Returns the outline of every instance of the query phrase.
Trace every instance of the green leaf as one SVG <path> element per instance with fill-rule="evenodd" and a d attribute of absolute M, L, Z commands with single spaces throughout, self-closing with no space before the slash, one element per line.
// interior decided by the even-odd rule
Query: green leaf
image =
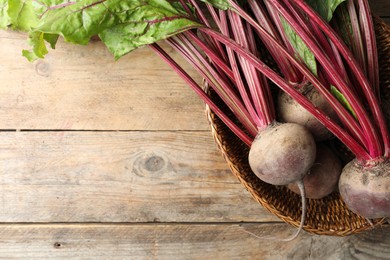
<path fill-rule="evenodd" d="M 84 0 L 59 8 L 52 8 L 46 11 L 36 28 L 35 32 L 53 35 L 62 35 L 67 42 L 86 45 L 92 36 L 99 35 L 103 41 L 114 54 L 117 58 L 138 47 L 143 45 L 152 43 L 188 29 L 193 28 L 200 25 L 188 17 L 183 9 L 179 9 L 166 0 L 134 0 L 130 1 L 112 0 Z M 34 46 L 41 46 L 41 41 L 36 41 Z M 42 53 L 37 53 L 38 58 Z"/>
<path fill-rule="evenodd" d="M 59 34 L 63 36 L 66 41 L 79 44 L 87 44 L 91 36 L 96 35 L 111 27 L 129 23 L 140 23 L 149 24 L 154 21 L 165 19 L 167 20 L 179 18 L 177 17 L 185 18 L 182 13 L 178 12 L 167 0 L 135 0 L 131 1 L 111 0 L 84 0 L 60 9 L 49 10 L 35 30 L 47 33 Z"/>
<path fill-rule="evenodd" d="M 29 61 L 33 61 L 39 58 L 43 58 L 48 52 L 45 43 L 45 41 L 49 43 L 52 49 L 54 49 L 59 36 L 55 34 L 49 34 L 37 31 L 30 31 L 38 25 L 39 21 L 45 14 L 51 10 L 62 8 L 65 6 L 74 3 L 67 0 L 42 0 L 38 1 L 26 0 L 10 0 L 9 3 L 8 13 L 9 17 L 9 23 L 14 30 L 21 30 L 29 32 L 29 38 L 28 42 L 32 47 L 32 51 L 26 50 L 22 50 L 22 55 L 26 57 Z"/>
<path fill-rule="evenodd" d="M 314 75 L 317 75 L 317 65 L 315 57 L 307 46 L 294 30 L 282 16 L 281 20 L 284 30 L 289 41 L 295 50 L 298 57 L 300 57 Z M 306 0 L 309 5 L 323 18 L 328 21 L 331 20 L 336 9 L 341 3 L 346 0 Z"/>
<path fill-rule="evenodd" d="M 23 50 L 22 54 L 30 61 L 33 61 L 37 59 L 42 58 L 48 53 L 48 51 L 45 44 L 44 37 L 45 39 L 44 33 L 40 32 L 32 32 L 29 34 L 29 38 L 28 42 L 32 47 L 32 51 Z"/>
<path fill-rule="evenodd" d="M 8 12 L 11 22 L 11 28 L 15 30 L 17 30 L 28 31 L 38 23 L 38 18 L 36 14 L 35 9 L 33 6 L 33 2 L 30 0 L 18 1 L 14 1 L 10 0 L 8 4 L 9 5 Z"/>
<path fill-rule="evenodd" d="M 315 10 L 316 10 L 319 15 L 324 19 L 329 22 L 332 18 L 335 11 L 338 6 L 346 0 L 306 0 L 307 3 Z"/>
<path fill-rule="evenodd" d="M 316 60 L 314 55 L 303 41 L 294 30 L 283 17 L 280 17 L 285 33 L 289 41 L 293 47 L 295 51 L 297 56 L 302 59 L 302 60 L 307 66 L 314 75 L 317 75 L 317 65 Z"/>
<path fill-rule="evenodd" d="M 228 0 L 200 0 L 202 1 L 210 4 L 219 9 L 224 10 L 232 9 L 232 7 L 229 2 Z M 232 0 L 235 1 L 241 6 L 242 6 L 248 1 L 246 0 Z"/>
<path fill-rule="evenodd" d="M 99 35 L 100 38 L 114 55 L 115 59 L 118 59 L 124 55 L 141 46 L 153 43 L 189 29 L 201 26 L 198 23 L 191 21 L 180 16 L 176 17 L 173 17 L 169 19 L 165 18 L 157 19 L 152 21 L 132 22 L 132 21 L 114 26 L 103 31 Z"/>
<path fill-rule="evenodd" d="M 22 50 L 22 56 L 26 57 L 28 61 L 32 62 L 38 59 L 40 58 L 37 55 L 36 56 L 34 52 L 26 50 Z"/>
<path fill-rule="evenodd" d="M 43 36 L 44 40 L 49 43 L 52 49 L 55 49 L 55 47 L 59 37 L 59 35 L 55 34 L 49 34 L 45 33 Z"/>
<path fill-rule="evenodd" d="M 4 28 L 4 24 L 11 27 L 14 30 L 20 30 L 28 32 L 33 28 L 36 27 L 39 21 L 44 14 L 50 10 L 57 9 L 74 2 L 80 1 L 81 0 L 76 0 L 72 2 L 68 0 L 12 0 L 6 1 L 4 0 L 0 0 L 0 27 Z"/>
<path fill-rule="evenodd" d="M 210 4 L 219 9 L 223 10 L 227 10 L 231 8 L 231 6 L 227 0 L 202 0 L 202 1 Z"/>
<path fill-rule="evenodd" d="M 330 89 L 333 96 L 335 96 L 340 103 L 355 117 L 356 120 L 357 118 L 356 114 L 349 103 L 345 97 L 337 88 L 332 85 L 331 84 L 331 89 Z"/>
<path fill-rule="evenodd" d="M 6 29 L 10 24 L 10 19 L 8 15 L 8 1 L 6 0 L 0 0 L 0 29 Z"/>
<path fill-rule="evenodd" d="M 105 7 L 105 3 L 115 1 L 93 0 L 83 0 L 67 6 L 60 8 L 48 10 L 40 21 L 35 30 L 46 33 L 62 35 L 66 40 L 73 43 L 84 44 L 84 45 L 88 43 L 91 36 L 98 34 L 101 31 L 115 24 L 118 20 L 114 13 L 112 15 L 109 9 Z"/>

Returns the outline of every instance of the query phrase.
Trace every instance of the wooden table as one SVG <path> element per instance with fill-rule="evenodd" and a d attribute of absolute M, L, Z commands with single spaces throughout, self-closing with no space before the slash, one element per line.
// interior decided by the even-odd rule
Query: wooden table
<path fill-rule="evenodd" d="M 367 233 L 343 238 L 311 235 L 303 232 L 296 240 L 289 242 L 259 239 L 246 232 L 250 231 L 260 236 L 270 235 L 286 238 L 294 229 L 276 218 L 258 205 L 229 171 L 214 143 L 208 128 L 203 104 L 159 58 L 147 48 L 140 49 L 116 62 L 99 41 L 83 47 L 60 42 L 57 49 L 40 62 L 28 63 L 20 54 L 22 49 L 27 48 L 24 34 L 0 31 L 0 38 L 0 123 L 0 258 L 24 258 L 28 259 L 59 258 L 98 259 L 334 259 L 381 259 L 390 257 L 390 227 L 386 226 Z M 372 5 L 376 13 L 390 20 L 390 0 L 376 1 L 372 0 Z"/>

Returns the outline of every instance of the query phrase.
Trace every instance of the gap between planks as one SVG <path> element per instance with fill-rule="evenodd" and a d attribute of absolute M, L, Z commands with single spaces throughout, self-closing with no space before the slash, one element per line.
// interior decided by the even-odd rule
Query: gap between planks
<path fill-rule="evenodd" d="M 108 129 L 102 130 L 96 129 L 98 130 L 88 129 L 0 129 L 0 132 L 79 132 L 106 133 L 104 132 L 111 133 L 115 132 L 122 133 L 148 133 L 146 132 L 154 133 L 158 132 L 159 133 L 186 133 L 184 132 L 193 133 L 210 133 L 211 136 L 211 134 L 210 130 L 186 130 L 182 129 L 174 130 L 150 130 L 146 129 L 144 130 L 140 129 L 136 130 L 122 130 Z"/>
<path fill-rule="evenodd" d="M 6 226 L 32 226 L 36 227 L 41 226 L 49 226 L 53 227 L 58 226 L 68 226 L 91 227 L 95 227 L 118 226 L 173 226 L 178 225 L 182 226 L 186 225 L 191 226 L 214 226 L 235 225 L 239 226 L 250 225 L 279 225 L 281 224 L 294 229 L 294 227 L 289 225 L 284 222 L 280 220 L 281 221 L 219 221 L 213 222 L 209 221 L 203 222 L 186 222 L 182 221 L 162 222 L 158 221 L 142 222 L 0 222 L 0 228 Z M 388 225 L 384 225 L 385 227 Z"/>

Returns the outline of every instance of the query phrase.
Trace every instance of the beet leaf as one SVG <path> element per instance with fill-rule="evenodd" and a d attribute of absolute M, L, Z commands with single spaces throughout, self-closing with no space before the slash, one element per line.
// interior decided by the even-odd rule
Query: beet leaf
<path fill-rule="evenodd" d="M 82 0 L 70 2 L 66 1 L 45 1 L 9 1 L 7 12 L 10 18 L 10 22 L 5 21 L 2 23 L 10 23 L 13 29 L 24 30 L 30 32 L 29 42 L 32 47 L 32 51 L 24 51 L 23 54 L 30 60 L 43 57 L 47 52 L 45 41 L 49 42 L 51 46 L 55 46 L 56 38 L 52 35 L 60 35 L 68 42 L 85 45 L 89 42 L 92 36 L 98 35 L 117 59 L 135 48 L 161 40 L 188 29 L 200 26 L 198 22 L 191 19 L 184 10 L 166 0 L 137 0 L 131 1 L 109 0 Z"/>
<path fill-rule="evenodd" d="M 210 4 L 221 10 L 226 10 L 231 9 L 231 5 L 230 5 L 229 1 L 225 0 L 202 0 L 202 1 Z"/>
<path fill-rule="evenodd" d="M 47 11 L 60 8 L 81 0 L 71 2 L 67 0 L 16 0 L 10 1 L 0 0 L 0 11 L 1 16 L 0 19 L 0 28 L 10 27 L 14 30 L 19 30 L 27 32 L 34 28 L 38 25 L 40 19 Z"/>
<path fill-rule="evenodd" d="M 0 29 L 6 29 L 10 24 L 10 19 L 8 15 L 8 1 L 4 0 L 0 0 Z"/>
<path fill-rule="evenodd" d="M 333 14 L 338 6 L 346 0 L 306 0 L 307 4 L 308 4 L 323 18 L 328 22 L 332 19 L 333 15 Z"/>
<path fill-rule="evenodd" d="M 283 26 L 286 35 L 290 43 L 293 47 L 295 51 L 297 54 L 308 67 L 313 74 L 317 76 L 317 65 L 315 57 L 308 47 L 307 46 L 294 30 L 286 21 L 286 20 L 281 17 L 281 22 Z"/>

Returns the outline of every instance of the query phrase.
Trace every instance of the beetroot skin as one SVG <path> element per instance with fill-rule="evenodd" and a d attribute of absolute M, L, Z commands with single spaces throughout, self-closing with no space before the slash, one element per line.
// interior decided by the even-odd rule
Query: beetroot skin
<path fill-rule="evenodd" d="M 357 214 L 370 219 L 381 218 L 390 216 L 390 161 L 388 160 L 384 162 L 378 163 L 374 166 L 370 165 L 366 166 L 363 165 L 355 159 L 345 166 L 339 182 L 339 188 L 340 194 L 349 209 Z"/>
<path fill-rule="evenodd" d="M 301 180 L 309 171 L 315 159 L 316 149 L 316 145 L 314 139 L 309 131 L 304 127 L 300 125 L 292 123 L 285 123 L 283 124 L 272 124 L 265 129 L 260 131 L 252 145 L 249 154 L 249 164 L 253 172 L 263 181 L 275 185 L 284 185 Z"/>
<path fill-rule="evenodd" d="M 308 129 L 312 134 L 316 141 L 322 141 L 327 140 L 333 136 L 329 130 L 322 124 L 308 111 L 300 105 L 299 106 L 298 102 L 285 92 L 280 92 L 278 98 L 278 114 L 282 121 L 300 124 L 308 128 Z M 315 89 L 311 87 L 302 87 L 306 90 L 301 90 L 305 97 L 309 99 L 314 105 L 326 113 L 330 118 L 335 119 L 337 114 L 335 112 L 323 96 Z"/>
<path fill-rule="evenodd" d="M 318 143 L 317 146 L 317 151 L 316 160 L 313 165 L 309 172 L 303 179 L 306 194 L 306 198 L 315 199 L 320 199 L 324 197 L 337 190 L 338 186 L 339 179 L 342 169 L 342 163 L 333 152 L 330 148 L 323 144 Z M 290 183 L 287 187 L 295 193 L 300 194 L 299 188 L 296 183 Z"/>

